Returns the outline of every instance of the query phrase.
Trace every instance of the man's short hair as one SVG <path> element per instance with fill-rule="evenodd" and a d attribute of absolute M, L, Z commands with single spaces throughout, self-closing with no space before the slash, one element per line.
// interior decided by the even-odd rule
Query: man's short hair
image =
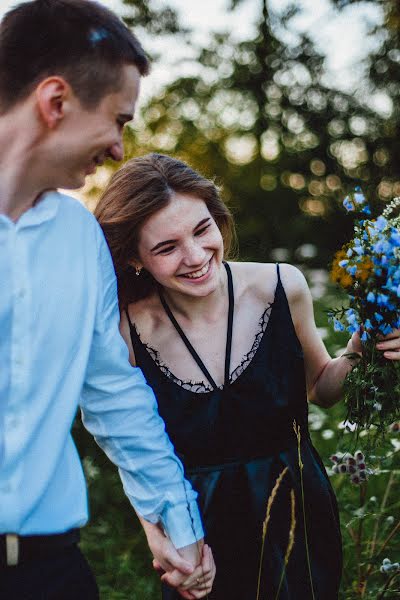
<path fill-rule="evenodd" d="M 141 45 L 135 36 L 114 13 L 98 3 L 90 0 L 32 0 L 18 5 L 6 14 L 0 24 L 0 111 L 5 112 L 29 95 L 40 81 L 48 76 L 57 75 L 65 78 L 85 108 L 94 108 L 105 95 L 117 90 L 122 82 L 122 67 L 126 64 L 134 64 L 142 76 L 149 72 L 149 62 Z"/>

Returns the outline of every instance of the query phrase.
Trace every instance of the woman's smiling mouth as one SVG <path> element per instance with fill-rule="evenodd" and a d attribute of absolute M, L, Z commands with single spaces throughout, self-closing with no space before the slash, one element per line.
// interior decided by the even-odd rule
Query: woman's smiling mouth
<path fill-rule="evenodd" d="M 180 275 L 180 277 L 182 277 L 190 279 L 198 279 L 202 277 L 207 274 L 210 268 L 211 258 L 202 269 L 188 273 Z"/>

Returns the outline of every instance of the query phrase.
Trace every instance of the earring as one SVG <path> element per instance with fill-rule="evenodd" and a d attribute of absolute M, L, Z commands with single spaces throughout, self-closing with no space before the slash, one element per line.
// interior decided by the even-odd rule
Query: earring
<path fill-rule="evenodd" d="M 139 276 L 140 274 L 142 269 L 137 267 L 135 269 L 136 276 Z"/>

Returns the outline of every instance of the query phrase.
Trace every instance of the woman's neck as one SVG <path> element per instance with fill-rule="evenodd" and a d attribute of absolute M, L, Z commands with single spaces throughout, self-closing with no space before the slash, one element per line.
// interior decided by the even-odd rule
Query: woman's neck
<path fill-rule="evenodd" d="M 215 290 L 206 296 L 200 297 L 187 294 L 164 288 L 162 289 L 164 297 L 168 305 L 176 317 L 192 322 L 199 321 L 215 322 L 219 320 L 222 316 L 226 314 L 228 301 L 227 280 L 227 276 L 225 268 L 221 266 L 221 274 L 219 283 Z"/>

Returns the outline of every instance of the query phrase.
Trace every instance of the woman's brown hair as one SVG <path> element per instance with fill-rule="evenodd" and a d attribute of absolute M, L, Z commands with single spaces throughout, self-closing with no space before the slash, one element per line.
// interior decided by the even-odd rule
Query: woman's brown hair
<path fill-rule="evenodd" d="M 168 204 L 175 193 L 186 194 L 203 200 L 221 232 L 224 244 L 225 256 L 229 256 L 235 237 L 233 219 L 229 210 L 220 197 L 216 184 L 202 176 L 180 160 L 164 155 L 154 153 L 131 159 L 114 174 L 99 201 L 94 213 L 102 228 L 111 252 L 117 277 L 120 309 L 124 309 L 128 304 L 147 297 L 152 293 L 156 285 L 154 278 L 144 269 L 139 277 L 135 277 L 135 271 L 132 265 L 132 260 L 139 259 L 138 250 L 140 231 L 146 220 Z"/>

